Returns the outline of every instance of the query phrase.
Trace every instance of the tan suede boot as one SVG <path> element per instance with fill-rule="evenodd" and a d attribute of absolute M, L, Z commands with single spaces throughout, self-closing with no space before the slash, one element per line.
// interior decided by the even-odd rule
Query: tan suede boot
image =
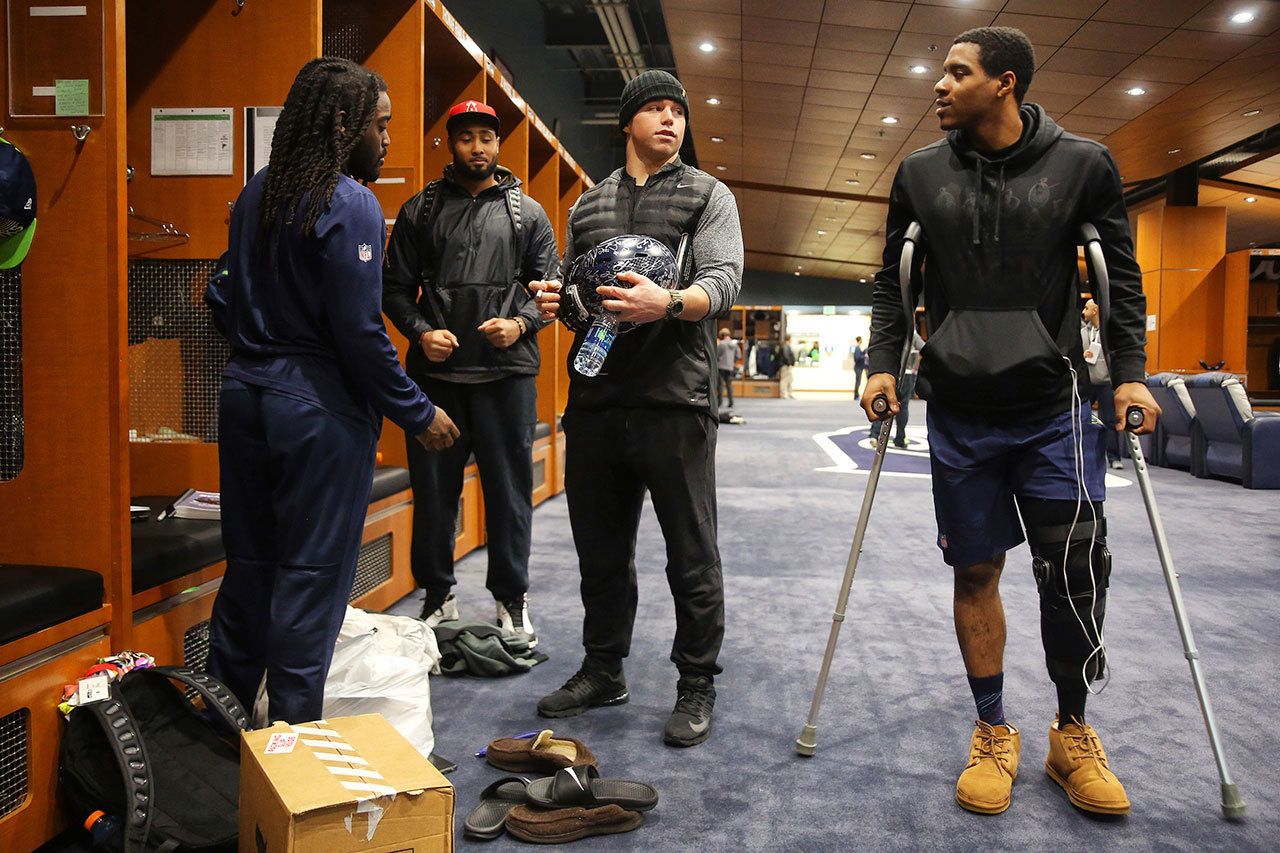
<path fill-rule="evenodd" d="M 1012 784 L 1017 774 L 1020 748 L 1020 732 L 1012 726 L 1005 724 L 994 727 L 982 721 L 976 721 L 976 728 L 972 736 L 969 763 L 959 777 L 956 787 L 956 802 L 968 811 L 983 814 L 999 814 L 1010 806 Z"/>
<path fill-rule="evenodd" d="M 1045 765 L 1046 774 L 1063 788 L 1072 804 L 1089 812 L 1112 815 L 1123 815 L 1129 812 L 1130 804 L 1123 786 L 1109 768 L 1107 758 L 1097 734 L 1092 727 L 1074 720 L 1060 725 L 1056 717 L 1049 731 L 1049 750 Z"/>

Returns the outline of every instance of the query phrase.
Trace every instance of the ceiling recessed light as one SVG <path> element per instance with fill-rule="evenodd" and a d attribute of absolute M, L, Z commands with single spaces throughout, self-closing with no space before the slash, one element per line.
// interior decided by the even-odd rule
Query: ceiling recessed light
<path fill-rule="evenodd" d="M 1257 198 L 1253 196 L 1246 196 L 1243 200 L 1247 203 L 1257 203 Z"/>
<path fill-rule="evenodd" d="M 840 199 L 834 201 L 835 205 L 839 206 L 845 204 L 845 200 L 838 200 Z"/>
<path fill-rule="evenodd" d="M 868 152 L 864 152 L 860 154 L 860 158 L 867 160 L 872 160 L 876 159 L 876 154 Z"/>
<path fill-rule="evenodd" d="M 860 278 L 859 281 L 861 283 L 866 283 L 868 279 L 864 278 Z"/>
<path fill-rule="evenodd" d="M 832 217 L 828 216 L 830 217 L 825 217 L 825 220 L 830 222 L 831 221 L 836 221 L 836 217 Z"/>
<path fill-rule="evenodd" d="M 925 74 L 928 70 L 927 66 L 917 64 L 910 67 L 909 70 L 911 73 L 918 74 Z"/>
<path fill-rule="evenodd" d="M 717 164 L 716 169 L 720 171 L 726 171 L 728 167 L 724 165 L 718 165 Z"/>
<path fill-rule="evenodd" d="M 819 229 L 816 233 L 820 236 L 824 236 L 828 233 L 824 230 Z"/>
<path fill-rule="evenodd" d="M 1254 13 L 1247 11 L 1242 11 L 1232 15 L 1230 19 L 1232 23 L 1241 24 L 1246 24 L 1252 22 L 1255 18 Z"/>
<path fill-rule="evenodd" d="M 812 251 L 808 251 L 807 250 L 806 255 L 810 256 L 814 255 Z"/>
<path fill-rule="evenodd" d="M 706 104 L 714 106 L 719 105 L 721 102 L 719 98 L 715 97 L 708 97 L 706 100 Z"/>
<path fill-rule="evenodd" d="M 1144 88 L 1135 86 L 1125 90 L 1125 93 L 1131 96 L 1140 96 L 1146 94 L 1146 90 Z"/>
<path fill-rule="evenodd" d="M 712 136 L 711 141 L 715 143 L 722 143 L 725 141 L 723 137 L 719 136 Z"/>
<path fill-rule="evenodd" d="M 859 185 L 860 181 L 853 179 L 846 179 L 845 183 L 849 185 Z"/>
<path fill-rule="evenodd" d="M 892 125 L 898 123 L 899 119 L 897 117 L 889 115 L 890 116 L 884 116 L 879 120 L 884 124 Z"/>
<path fill-rule="evenodd" d="M 800 276 L 801 274 L 799 270 L 797 270 L 792 274 L 795 276 Z"/>
<path fill-rule="evenodd" d="M 1179 153 L 1182 149 L 1180 148 L 1172 148 L 1167 151 L 1167 153 L 1171 155 Z"/>
<path fill-rule="evenodd" d="M 710 53 L 715 51 L 715 45 L 709 41 L 705 41 L 699 44 L 699 48 L 702 52 L 706 53 Z"/>
<path fill-rule="evenodd" d="M 1242 117 L 1252 117 L 1260 114 L 1262 110 L 1258 109 L 1253 109 L 1242 113 Z"/>

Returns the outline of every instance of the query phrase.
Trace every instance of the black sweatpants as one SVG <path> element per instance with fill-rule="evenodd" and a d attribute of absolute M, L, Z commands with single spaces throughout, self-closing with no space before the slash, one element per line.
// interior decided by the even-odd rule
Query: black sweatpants
<path fill-rule="evenodd" d="M 413 436 L 406 437 L 414 505 L 411 568 L 418 587 L 446 593 L 455 583 L 453 556 L 457 514 L 467 460 L 474 451 L 483 493 L 487 536 L 488 568 L 486 586 L 497 600 L 507 601 L 528 592 L 528 565 L 531 543 L 532 495 L 532 445 L 536 419 L 536 377 L 519 375 L 477 384 L 463 384 L 415 376 L 415 380 L 432 401 L 446 411 L 461 433 L 450 449 L 427 452 Z"/>
<path fill-rule="evenodd" d="M 570 520 L 579 562 L 584 610 L 583 644 L 589 659 L 608 668 L 617 668 L 629 653 L 638 598 L 634 554 L 645 490 L 649 492 L 666 544 L 666 573 L 675 604 L 676 628 L 671 657 L 681 675 L 716 675 L 722 671 L 716 662 L 724 634 L 724 602 L 722 572 L 716 537 L 715 450 L 718 425 L 707 412 L 691 409 L 616 408 L 601 410 L 569 410 L 562 421 L 566 434 L 566 488 Z"/>

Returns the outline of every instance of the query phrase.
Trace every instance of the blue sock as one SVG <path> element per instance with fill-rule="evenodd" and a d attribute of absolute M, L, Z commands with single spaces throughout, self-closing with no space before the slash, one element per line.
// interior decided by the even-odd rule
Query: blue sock
<path fill-rule="evenodd" d="M 1005 724 L 1005 718 L 1003 706 L 1003 672 L 994 675 L 976 678 L 968 675 L 969 685 L 973 694 L 978 714 L 980 720 L 993 726 Z"/>

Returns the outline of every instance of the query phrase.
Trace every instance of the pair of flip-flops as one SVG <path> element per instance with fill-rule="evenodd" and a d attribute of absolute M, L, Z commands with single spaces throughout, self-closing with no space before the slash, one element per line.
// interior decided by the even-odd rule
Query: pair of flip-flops
<path fill-rule="evenodd" d="M 468 837 L 483 839 L 497 838 L 505 830 L 522 840 L 538 843 L 562 843 L 593 835 L 631 831 L 642 823 L 642 813 L 657 806 L 658 794 L 652 786 L 641 782 L 601 778 L 593 764 L 561 768 L 554 776 L 531 781 L 512 775 L 498 780 L 482 791 L 481 801 L 464 822 L 464 831 Z"/>

